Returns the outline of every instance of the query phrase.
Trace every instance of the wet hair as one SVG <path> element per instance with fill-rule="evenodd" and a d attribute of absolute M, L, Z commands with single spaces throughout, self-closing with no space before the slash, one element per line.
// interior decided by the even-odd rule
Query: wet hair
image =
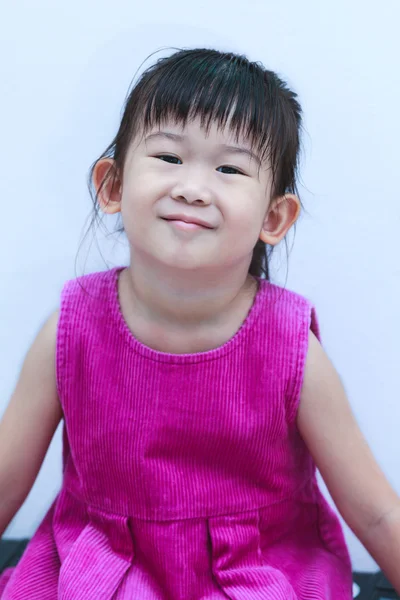
<path fill-rule="evenodd" d="M 251 148 L 270 166 L 272 179 L 271 198 L 290 193 L 297 193 L 297 177 L 302 119 L 302 111 L 296 95 L 275 72 L 268 70 L 259 62 L 250 62 L 246 56 L 204 48 L 180 49 L 171 55 L 158 59 L 156 63 L 145 70 L 127 97 L 118 131 L 112 142 L 90 168 L 88 184 L 94 207 L 93 225 L 99 210 L 96 192 L 93 185 L 93 173 L 96 163 L 103 158 L 110 157 L 116 161 L 112 176 L 123 173 L 123 168 L 130 144 L 140 130 L 144 133 L 168 121 L 185 126 L 188 120 L 200 118 L 202 127 L 208 133 L 211 123 L 216 123 L 219 130 L 223 129 L 229 120 L 229 126 L 237 141 L 240 135 L 251 144 Z M 273 249 L 259 239 L 254 248 L 248 274 L 269 279 L 269 259 Z"/>

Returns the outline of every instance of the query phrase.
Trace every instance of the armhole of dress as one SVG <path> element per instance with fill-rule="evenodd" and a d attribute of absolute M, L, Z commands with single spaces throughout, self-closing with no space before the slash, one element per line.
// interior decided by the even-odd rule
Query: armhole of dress
<path fill-rule="evenodd" d="M 311 330 L 319 341 L 321 342 L 320 328 L 315 308 L 312 304 L 307 301 L 305 306 L 299 307 L 299 318 L 298 341 L 297 345 L 293 350 L 292 375 L 291 383 L 288 391 L 287 418 L 289 424 L 293 424 L 296 419 L 299 406 L 301 393 L 304 379 L 306 361 L 308 352 L 309 342 L 309 331 Z"/>
<path fill-rule="evenodd" d="M 66 334 L 68 318 L 68 293 L 71 282 L 66 282 L 61 292 L 60 301 L 59 317 L 58 319 L 56 339 L 56 383 L 59 400 L 63 409 L 64 409 L 63 401 L 64 395 L 64 390 L 63 381 L 65 381 L 66 355 Z"/>

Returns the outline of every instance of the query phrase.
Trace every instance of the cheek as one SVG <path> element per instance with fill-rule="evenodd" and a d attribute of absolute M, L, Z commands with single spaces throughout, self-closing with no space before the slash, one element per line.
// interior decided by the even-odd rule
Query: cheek
<path fill-rule="evenodd" d="M 153 204 L 161 197 L 168 194 L 168 188 L 162 178 L 157 174 L 142 168 L 135 167 L 131 169 L 124 183 L 122 201 L 127 206 L 132 206 L 134 210 L 142 212 L 146 210 L 153 210 Z"/>
<path fill-rule="evenodd" d="M 143 177 L 133 177 L 124 182 L 124 185 L 121 202 L 121 210 L 123 219 L 125 218 L 144 217 L 146 208 L 149 210 L 151 201 L 151 197 L 152 191 L 150 186 L 145 184 L 146 182 Z"/>
<path fill-rule="evenodd" d="M 246 196 L 242 196 L 237 202 L 230 205 L 225 212 L 225 221 L 231 231 L 240 231 L 242 236 L 251 241 L 257 239 L 262 227 L 264 211 L 260 201 L 255 199 L 244 199 Z"/>
<path fill-rule="evenodd" d="M 141 236 L 141 232 L 146 228 L 149 228 L 145 224 L 145 214 L 143 204 L 143 196 L 140 190 L 137 189 L 133 190 L 129 190 L 125 189 L 122 196 L 121 205 L 121 218 L 124 229 L 129 241 L 131 242 Z"/>

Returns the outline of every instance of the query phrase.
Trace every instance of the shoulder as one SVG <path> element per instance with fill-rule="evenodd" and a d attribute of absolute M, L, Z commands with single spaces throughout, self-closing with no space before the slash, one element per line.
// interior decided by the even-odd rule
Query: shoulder
<path fill-rule="evenodd" d="M 320 333 L 318 320 L 316 310 L 312 301 L 303 295 L 294 291 L 269 282 L 265 280 L 261 280 L 261 286 L 263 299 L 264 311 L 269 316 L 273 316 L 273 326 L 294 339 L 296 333 L 300 335 L 304 343 L 308 342 L 308 333 L 311 329 L 317 339 L 320 339 Z"/>
<path fill-rule="evenodd" d="M 267 342 L 274 355 L 279 362 L 279 373 L 284 385 L 285 392 L 287 417 L 288 423 L 294 423 L 298 410 L 306 366 L 307 358 L 309 354 L 310 339 L 317 342 L 320 338 L 319 326 L 314 305 L 310 300 L 301 294 L 263 280 L 263 319 L 266 323 L 265 330 Z"/>
<path fill-rule="evenodd" d="M 295 308 L 301 308 L 312 305 L 311 301 L 306 296 L 282 286 L 260 278 L 260 285 L 266 299 L 270 302 L 272 301 L 279 306 L 286 304 L 293 306 Z"/>
<path fill-rule="evenodd" d="M 119 272 L 124 267 L 115 267 L 105 271 L 101 271 L 83 275 L 77 277 L 66 281 L 61 290 L 60 305 L 60 318 L 62 322 L 67 315 L 71 316 L 86 307 L 95 309 L 100 305 L 107 304 L 106 300 L 116 298 L 118 293 L 117 289 L 118 277 Z"/>
<path fill-rule="evenodd" d="M 56 351 L 57 377 L 60 386 L 71 370 L 73 363 L 78 360 L 91 348 L 100 346 L 104 347 L 104 340 L 108 334 L 110 320 L 118 309 L 118 273 L 124 267 L 116 267 L 105 271 L 101 271 L 83 275 L 67 281 L 62 288 L 56 338 Z"/>
<path fill-rule="evenodd" d="M 103 271 L 95 272 L 83 275 L 77 277 L 66 281 L 63 287 L 62 294 L 64 297 L 75 293 L 81 293 L 83 294 L 112 285 L 113 282 L 116 282 L 119 272 L 124 267 L 116 267 Z"/>
<path fill-rule="evenodd" d="M 88 331 L 94 331 L 99 324 L 103 323 L 110 311 L 115 311 L 118 304 L 118 274 L 124 267 L 115 267 L 104 271 L 96 272 L 80 276 L 74 279 L 68 280 L 64 285 L 61 292 L 59 315 L 57 331 L 59 357 L 63 355 L 64 342 L 68 346 L 85 336 Z"/>

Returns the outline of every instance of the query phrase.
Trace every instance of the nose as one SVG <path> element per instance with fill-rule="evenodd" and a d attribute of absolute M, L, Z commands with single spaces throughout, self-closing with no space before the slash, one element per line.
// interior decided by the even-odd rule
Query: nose
<path fill-rule="evenodd" d="M 198 174 L 196 176 L 187 174 L 186 178 L 182 176 L 179 180 L 173 187 L 171 191 L 171 196 L 174 200 L 187 202 L 189 204 L 200 204 L 209 205 L 212 201 L 212 192 L 205 179 L 204 175 Z"/>

